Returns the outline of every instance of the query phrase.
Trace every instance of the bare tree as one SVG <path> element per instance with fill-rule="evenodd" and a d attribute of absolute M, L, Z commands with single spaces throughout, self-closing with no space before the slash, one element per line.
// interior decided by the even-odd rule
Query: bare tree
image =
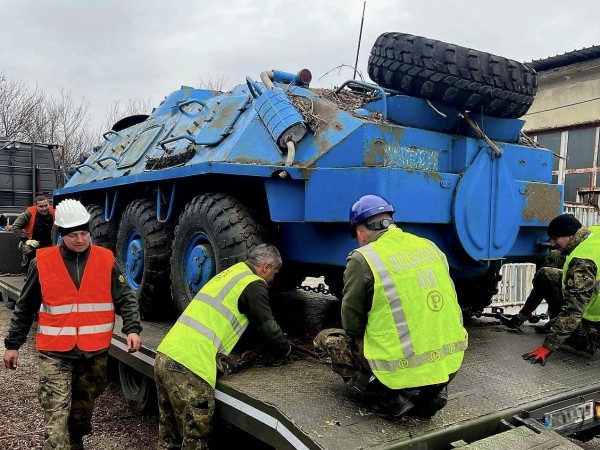
<path fill-rule="evenodd" d="M 197 84 L 199 88 L 216 91 L 222 92 L 224 89 L 227 82 L 227 77 L 223 74 L 217 74 L 219 75 L 214 75 L 200 76 Z"/>
<path fill-rule="evenodd" d="M 54 137 L 53 141 L 60 145 L 59 151 L 54 155 L 57 162 L 60 167 L 66 167 L 77 162 L 81 153 L 88 153 L 91 149 L 93 145 L 93 135 L 89 129 L 89 117 L 87 113 L 87 104 L 83 100 L 79 103 L 74 102 L 70 93 L 60 89 L 58 98 L 51 98 L 48 103 L 47 112 L 52 121 L 52 129 L 54 133 Z"/>
<path fill-rule="evenodd" d="M 10 80 L 4 75 L 0 73 L 0 134 L 11 139 L 24 140 L 30 136 L 32 127 L 31 118 L 43 108 L 45 100 L 45 93 L 37 88 L 29 89 L 21 80 Z"/>

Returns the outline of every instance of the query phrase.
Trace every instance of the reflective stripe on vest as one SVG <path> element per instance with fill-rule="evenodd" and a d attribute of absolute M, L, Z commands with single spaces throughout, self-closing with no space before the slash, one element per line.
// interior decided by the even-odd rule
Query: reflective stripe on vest
<path fill-rule="evenodd" d="M 112 302 L 109 304 L 105 303 L 95 304 L 80 304 L 78 308 L 76 304 L 71 304 L 59 306 L 51 306 L 42 304 L 40 307 L 40 312 L 57 315 L 62 314 L 79 311 L 80 312 L 89 312 L 110 311 L 114 310 L 114 305 Z"/>
<path fill-rule="evenodd" d="M 567 270 L 573 258 L 588 259 L 595 262 L 597 270 L 595 288 L 583 314 L 584 319 L 594 322 L 600 322 L 600 226 L 590 226 L 591 234 L 575 248 L 567 258 L 563 267 L 563 274 L 562 278 L 563 294 L 565 291 L 565 281 Z"/>
<path fill-rule="evenodd" d="M 112 271 L 114 259 L 111 251 L 101 247 L 91 246 L 79 289 L 75 287 L 62 258 L 60 247 L 50 247 L 37 250 L 37 259 L 42 295 L 42 302 L 38 316 L 38 329 L 36 340 L 38 350 L 55 351 L 69 351 L 76 346 L 83 351 L 97 351 L 109 348 L 114 326 L 114 305 L 112 299 Z"/>
<path fill-rule="evenodd" d="M 32 239 L 33 231 L 34 226 L 36 217 L 38 211 L 36 206 L 31 206 L 26 209 L 32 214 L 25 228 L 22 230 L 28 239 Z M 55 216 L 55 211 L 52 206 L 49 206 L 48 209 L 49 215 L 50 213 L 54 219 Z"/>
<path fill-rule="evenodd" d="M 238 311 L 238 299 L 248 284 L 261 278 L 254 274 L 245 263 L 239 263 L 222 272 L 209 281 L 193 299 L 160 344 L 157 350 L 183 365 L 214 387 L 216 383 L 216 364 L 215 359 L 218 352 L 227 356 L 248 326 L 248 317 Z"/>
<path fill-rule="evenodd" d="M 373 302 L 365 335 L 365 356 L 376 377 L 385 385 L 393 389 L 397 389 L 441 383 L 448 380 L 448 375 L 459 369 L 468 344 L 466 331 L 462 325 L 462 317 L 452 282 L 449 276 L 446 258 L 432 242 L 406 233 L 395 227 L 389 229 L 378 240 L 357 249 L 365 258 L 373 273 L 375 281 Z M 410 329 L 418 330 L 420 334 L 413 336 Z"/>

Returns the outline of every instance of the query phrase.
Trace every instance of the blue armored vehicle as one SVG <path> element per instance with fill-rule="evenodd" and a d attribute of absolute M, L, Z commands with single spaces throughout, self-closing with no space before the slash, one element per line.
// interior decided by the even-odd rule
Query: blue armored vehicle
<path fill-rule="evenodd" d="M 552 152 L 538 147 L 521 134 L 523 121 L 518 118 L 531 106 L 537 87 L 536 73 L 526 65 L 490 54 L 411 35 L 388 33 L 380 35 L 371 52 L 368 71 L 375 84 L 350 80 L 334 90 L 310 88 L 311 75 L 307 69 L 294 74 L 271 69 L 260 74 L 260 82 L 250 77 L 226 93 L 183 86 L 166 97 L 150 116 L 128 116 L 115 124 L 85 162 L 74 168 L 66 187 L 55 191 L 55 203 L 65 198 L 78 198 L 90 209 L 93 242 L 114 249 L 130 285 L 135 289 L 145 317 L 164 317 L 182 310 L 192 297 L 215 273 L 245 258 L 248 248 L 266 240 L 281 249 L 285 264 L 276 282 L 281 290 L 297 286 L 306 276 L 323 276 L 333 293 L 340 295 L 346 256 L 357 244 L 349 235 L 348 209 L 362 194 L 380 194 L 396 207 L 395 222 L 403 229 L 434 241 L 447 256 L 462 307 L 478 312 L 489 304 L 497 283 L 499 267 L 506 262 L 531 261 L 544 255 L 547 223 L 562 210 L 562 186 L 552 183 Z"/>

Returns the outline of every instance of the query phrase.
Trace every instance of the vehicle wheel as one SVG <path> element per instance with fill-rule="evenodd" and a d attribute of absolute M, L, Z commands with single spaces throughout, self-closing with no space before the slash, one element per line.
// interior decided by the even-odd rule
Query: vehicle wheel
<path fill-rule="evenodd" d="M 105 215 L 104 208 L 98 204 L 90 204 L 86 207 L 90 215 L 90 230 L 93 244 L 107 248 L 114 251 L 117 238 L 117 225 L 115 220 L 107 222 L 105 219 Z"/>
<path fill-rule="evenodd" d="M 285 263 L 275 277 L 272 286 L 273 291 L 278 292 L 288 292 L 294 290 L 303 283 L 306 277 L 300 266 L 291 263 Z"/>
<path fill-rule="evenodd" d="M 140 372 L 130 367 L 121 361 L 118 362 L 119 378 L 123 394 L 128 403 L 136 412 L 147 415 L 153 415 L 157 413 L 158 405 L 156 388 L 153 380 Z"/>
<path fill-rule="evenodd" d="M 475 313 L 481 312 L 486 307 L 490 305 L 492 298 L 498 291 L 498 282 L 502 279 L 498 270 L 492 270 L 486 274 L 476 277 L 458 279 L 458 278 L 453 279 L 460 307 L 464 310 Z"/>
<path fill-rule="evenodd" d="M 265 241 L 266 230 L 255 218 L 252 212 L 238 200 L 228 195 L 208 193 L 196 197 L 188 203 L 179 218 L 172 247 L 171 266 L 171 289 L 176 311 L 181 313 L 201 287 L 216 274 L 238 262 L 245 260 L 249 249 Z"/>
<path fill-rule="evenodd" d="M 332 270 L 325 275 L 324 278 L 325 283 L 328 287 L 330 293 L 339 299 L 343 299 L 343 286 L 344 288 L 343 275 L 344 269 L 340 268 L 339 270 Z"/>
<path fill-rule="evenodd" d="M 21 266 L 22 258 L 22 254 L 19 248 L 19 239 L 11 231 L 0 232 L 0 255 L 3 255 L 0 259 L 0 273 L 5 274 L 19 274 L 24 272 L 24 268 Z"/>
<path fill-rule="evenodd" d="M 414 35 L 390 32 L 380 35 L 372 48 L 368 66 L 369 75 L 373 81 L 384 87 L 394 89 L 411 96 L 437 101 L 462 109 L 502 118 L 516 118 L 525 114 L 533 102 L 537 89 L 537 76 L 534 69 L 519 62 L 472 49 Z"/>
<path fill-rule="evenodd" d="M 129 204 L 122 214 L 117 235 L 116 256 L 121 268 L 139 303 L 142 317 L 146 319 L 159 318 L 165 320 L 171 316 L 173 311 L 168 285 L 169 275 L 169 260 L 173 233 L 171 224 L 158 222 L 156 215 L 156 205 L 150 200 L 136 200 Z"/>

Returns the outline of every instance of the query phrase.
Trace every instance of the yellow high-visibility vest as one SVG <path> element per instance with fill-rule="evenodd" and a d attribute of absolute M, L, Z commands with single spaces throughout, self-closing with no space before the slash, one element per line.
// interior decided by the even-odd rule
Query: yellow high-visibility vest
<path fill-rule="evenodd" d="M 369 313 L 364 339 L 364 353 L 374 374 L 380 382 L 392 389 L 410 388 L 447 382 L 450 375 L 460 368 L 468 344 L 466 331 L 462 323 L 462 316 L 448 268 L 446 257 L 435 245 L 426 239 L 408 234 L 393 225 L 379 239 L 358 249 L 365 258 L 373 273 L 375 282 L 372 308 Z"/>
<path fill-rule="evenodd" d="M 596 280 L 596 287 L 586 308 L 583 314 L 583 318 L 595 322 L 600 321 L 600 295 L 599 291 L 600 287 L 600 226 L 590 226 L 591 234 L 573 250 L 567 258 L 563 267 L 562 281 L 563 287 L 563 294 L 565 289 L 565 279 L 568 267 L 573 258 L 588 259 L 594 261 L 597 267 Z"/>
<path fill-rule="evenodd" d="M 218 274 L 207 283 L 193 299 L 159 345 L 157 350 L 178 362 L 203 379 L 214 388 L 216 381 L 216 357 L 217 353 L 228 355 L 231 351 L 247 327 L 249 321 L 246 315 L 239 312 L 238 301 L 244 289 L 253 281 L 262 279 L 253 273 L 244 262 L 235 265 Z"/>

